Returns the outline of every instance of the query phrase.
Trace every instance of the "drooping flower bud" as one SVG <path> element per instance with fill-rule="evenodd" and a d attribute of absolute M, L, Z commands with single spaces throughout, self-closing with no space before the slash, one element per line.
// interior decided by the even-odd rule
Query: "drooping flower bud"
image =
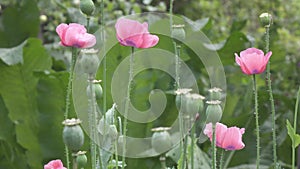
<path fill-rule="evenodd" d="M 265 27 L 269 27 L 271 25 L 272 21 L 272 15 L 268 13 L 263 13 L 259 16 L 261 24 Z"/>
<path fill-rule="evenodd" d="M 63 130 L 63 140 L 66 145 L 71 151 L 75 152 L 79 151 L 84 142 L 84 134 L 80 126 L 81 121 L 78 119 L 74 119 L 74 118 L 72 119 L 65 119 L 67 120 L 63 121 L 63 125 L 65 125 L 64 129 Z"/>
<path fill-rule="evenodd" d="M 208 90 L 209 92 L 210 100 L 221 100 L 222 98 L 222 92 L 221 94 L 222 90 L 222 89 L 214 87 L 215 88 L 212 88 Z"/>
<path fill-rule="evenodd" d="M 87 15 L 87 16 L 91 16 L 93 13 L 95 9 L 95 6 L 92 0 L 81 0 L 80 3 L 80 9 L 82 12 L 83 13 Z"/>
<path fill-rule="evenodd" d="M 86 151 L 80 151 L 75 154 L 76 158 L 76 161 L 78 169 L 81 169 L 85 167 L 87 163 L 87 156 L 85 155 L 86 153 Z"/>
<path fill-rule="evenodd" d="M 151 143 L 153 148 L 156 152 L 160 153 L 164 152 L 168 150 L 172 147 L 172 142 L 170 134 L 167 131 L 171 129 L 168 127 L 157 127 L 159 128 L 155 128 L 151 130 L 155 133 L 153 133 Z"/>
<path fill-rule="evenodd" d="M 94 49 L 82 49 L 80 54 L 79 61 L 78 61 L 80 65 L 81 70 L 85 73 L 90 74 L 96 74 L 99 64 L 99 59 L 97 55 L 97 53 L 98 51 Z"/>
<path fill-rule="evenodd" d="M 208 104 L 206 111 L 207 121 L 207 123 L 213 122 L 212 123 L 216 124 L 215 123 L 219 122 L 222 116 L 222 109 L 220 105 L 221 102 L 217 100 L 213 100 L 215 101 L 209 101 L 205 102 Z"/>
<path fill-rule="evenodd" d="M 171 37 L 179 43 L 182 43 L 185 39 L 186 35 L 185 34 L 184 25 L 173 25 L 172 28 Z"/>

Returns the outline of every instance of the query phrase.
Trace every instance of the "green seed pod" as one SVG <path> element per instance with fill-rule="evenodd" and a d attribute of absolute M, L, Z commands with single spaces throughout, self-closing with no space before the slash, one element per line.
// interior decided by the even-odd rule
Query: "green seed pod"
<path fill-rule="evenodd" d="M 222 98 L 222 92 L 221 94 L 222 90 L 223 89 L 218 88 L 214 87 L 216 88 L 212 88 L 208 90 L 209 92 L 209 96 L 210 100 L 221 100 Z"/>
<path fill-rule="evenodd" d="M 83 151 L 79 151 L 76 155 L 76 161 L 78 169 L 82 169 L 86 166 L 87 162 L 87 156 L 84 154 L 87 152 Z"/>
<path fill-rule="evenodd" d="M 184 88 L 182 89 L 177 89 L 175 92 L 176 96 L 175 101 L 178 111 L 179 109 L 181 112 L 185 112 L 187 111 L 186 108 L 186 99 L 187 101 L 186 95 L 191 91 L 193 90 L 191 89 Z"/>
<path fill-rule="evenodd" d="M 268 13 L 263 13 L 259 16 L 261 24 L 265 27 L 269 27 L 271 25 L 272 21 L 272 15 Z"/>
<path fill-rule="evenodd" d="M 202 112 L 204 104 L 203 103 L 203 99 L 204 99 L 206 98 L 198 94 L 194 93 L 192 94 L 187 94 L 187 105 L 186 109 L 187 107 L 187 112 L 191 114 L 194 114 Z"/>
<path fill-rule="evenodd" d="M 95 6 L 92 0 L 81 0 L 80 3 L 80 9 L 82 12 L 83 13 L 87 15 L 87 16 L 91 16 L 93 13 L 95 9 Z"/>
<path fill-rule="evenodd" d="M 103 92 L 101 85 L 98 83 L 94 83 L 93 85 L 93 89 L 95 92 L 96 99 L 101 99 Z M 87 86 L 87 96 L 90 97 L 91 93 L 90 94 L 91 91 L 89 86 Z"/>
<path fill-rule="evenodd" d="M 63 123 L 65 126 L 63 130 L 63 140 L 64 142 L 71 151 L 76 152 L 80 149 L 84 142 L 84 134 L 79 124 L 82 122 L 78 119 L 68 119 L 63 122 Z"/>
<path fill-rule="evenodd" d="M 166 131 L 170 129 L 171 128 L 163 127 L 158 127 L 160 128 L 155 128 L 151 130 L 154 131 L 154 132 L 152 136 L 151 143 L 154 150 L 159 153 L 162 153 L 172 148 L 172 140 L 170 134 Z"/>
<path fill-rule="evenodd" d="M 186 37 L 184 27 L 184 25 L 173 25 L 172 28 L 171 37 L 179 43 L 180 43 L 184 41 Z"/>
<path fill-rule="evenodd" d="M 207 123 L 211 123 L 209 122 L 215 123 L 219 122 L 222 116 L 222 109 L 220 105 L 221 102 L 219 101 L 209 101 L 206 103 L 210 104 L 207 106 L 206 113 L 207 119 Z"/>
<path fill-rule="evenodd" d="M 80 54 L 79 61 L 80 67 L 83 72 L 89 74 L 96 74 L 99 64 L 99 59 L 97 55 L 97 52 L 99 51 L 92 49 L 82 49 Z"/>

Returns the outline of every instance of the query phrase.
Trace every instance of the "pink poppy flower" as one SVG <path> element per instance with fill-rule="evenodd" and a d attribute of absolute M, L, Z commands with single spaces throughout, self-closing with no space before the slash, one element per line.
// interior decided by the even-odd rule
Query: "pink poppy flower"
<path fill-rule="evenodd" d="M 96 43 L 96 38 L 94 35 L 87 33 L 87 32 L 86 28 L 82 25 L 75 23 L 71 23 L 68 25 L 64 23 L 61 24 L 56 27 L 56 31 L 59 36 L 61 41 L 60 43 L 62 46 L 66 46 L 80 48 L 89 48 L 95 45 Z"/>
<path fill-rule="evenodd" d="M 255 74 L 259 74 L 265 71 L 267 63 L 268 63 L 270 56 L 271 58 L 272 53 L 271 51 L 264 55 L 263 51 L 255 48 L 249 48 L 241 52 L 240 53 L 240 58 L 235 52 L 235 59 L 236 63 L 240 66 L 243 73 L 249 75 Z"/>
<path fill-rule="evenodd" d="M 245 147 L 244 143 L 242 141 L 242 135 L 244 134 L 245 130 L 244 128 L 233 127 L 227 128 L 227 126 L 221 123 L 216 123 L 216 146 L 217 146 L 226 150 L 239 150 Z M 212 123 L 208 123 L 210 124 L 206 124 L 206 126 L 204 130 L 204 134 L 208 136 L 212 142 L 212 132 L 213 134 L 212 127 Z"/>
<path fill-rule="evenodd" d="M 68 169 L 64 167 L 61 161 L 62 160 L 57 159 L 59 160 L 53 160 L 48 163 L 49 164 L 44 165 L 44 169 Z"/>
<path fill-rule="evenodd" d="M 159 39 L 157 35 L 151 35 L 148 31 L 148 23 L 145 22 L 142 24 L 137 21 L 124 18 L 119 18 L 121 19 L 118 19 L 115 25 L 116 33 L 117 38 L 121 45 L 126 46 L 131 46 L 137 48 L 149 48 L 154 46 L 158 43 Z"/>

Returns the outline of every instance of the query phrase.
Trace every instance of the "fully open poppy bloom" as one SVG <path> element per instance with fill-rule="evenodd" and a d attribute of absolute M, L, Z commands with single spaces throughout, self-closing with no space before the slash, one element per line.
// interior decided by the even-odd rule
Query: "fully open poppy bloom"
<path fill-rule="evenodd" d="M 60 44 L 64 46 L 74 47 L 79 48 L 89 48 L 95 45 L 96 43 L 96 38 L 94 35 L 87 33 L 87 31 L 85 27 L 83 25 L 75 23 L 68 24 L 62 23 L 63 24 L 58 25 L 56 29 L 56 31 L 59 36 L 61 41 Z"/>
<path fill-rule="evenodd" d="M 248 75 L 259 74 L 265 71 L 266 67 L 267 64 L 272 53 L 270 50 L 265 56 L 263 51 L 255 48 L 249 48 L 241 52 L 240 53 L 240 58 L 235 52 L 235 59 L 236 63 L 240 66 L 243 73 Z"/>
<path fill-rule="evenodd" d="M 115 25 L 116 33 L 117 38 L 121 45 L 125 46 L 129 46 L 137 48 L 149 48 L 154 46 L 158 43 L 159 39 L 157 35 L 151 35 L 148 30 L 148 23 L 145 22 L 142 24 L 137 21 L 124 18 L 119 18 L 121 19 L 118 19 Z"/>
<path fill-rule="evenodd" d="M 221 123 L 216 123 L 216 130 L 215 128 L 216 134 L 216 146 L 217 146 L 226 150 L 239 150 L 245 147 L 244 143 L 242 141 L 242 135 L 244 134 L 245 130 L 244 128 L 232 127 L 227 128 L 227 126 Z M 212 128 L 212 123 L 208 123 L 210 124 L 207 124 L 204 130 L 204 134 L 208 136 L 212 142 L 213 131 Z"/>
<path fill-rule="evenodd" d="M 64 167 L 61 161 L 62 160 L 53 160 L 48 163 L 49 164 L 44 165 L 44 169 L 68 169 Z"/>

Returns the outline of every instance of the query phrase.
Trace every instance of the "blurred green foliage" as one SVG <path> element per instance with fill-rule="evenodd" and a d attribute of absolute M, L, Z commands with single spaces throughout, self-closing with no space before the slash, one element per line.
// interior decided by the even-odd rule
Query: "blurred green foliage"
<path fill-rule="evenodd" d="M 61 138 L 63 114 L 65 105 L 65 91 L 67 82 L 70 51 L 57 45 L 59 39 L 55 32 L 56 26 L 61 23 L 77 22 L 82 24 L 86 24 L 86 17 L 78 10 L 79 0 L 1 0 L 0 5 L 0 145 L 0 168 L 12 168 L 16 169 L 39 168 L 50 160 L 59 158 L 64 160 L 63 142 Z M 252 99 L 252 86 L 251 79 L 242 73 L 234 61 L 234 54 L 252 46 L 264 49 L 264 29 L 259 23 L 258 16 L 263 12 L 270 12 L 273 16 L 273 23 L 271 27 L 270 49 L 273 53 L 271 60 L 271 67 L 275 104 L 277 115 L 277 136 L 279 161 L 285 168 L 289 168 L 291 143 L 286 130 L 286 119 L 292 120 L 297 89 L 300 84 L 300 31 L 298 22 L 300 18 L 300 3 L 294 0 L 254 1 L 198 0 L 182 0 L 174 2 L 174 13 L 190 18 L 190 24 L 200 28 L 214 44 L 206 48 L 217 51 L 224 66 L 227 80 L 227 95 L 222 122 L 229 126 L 246 127 L 246 132 L 243 138 L 246 145 L 245 149 L 235 152 L 229 166 L 250 165 L 255 163 L 255 142 Z M 172 90 L 172 79 L 167 74 L 151 70 L 137 75 L 134 81 L 133 103 L 140 109 L 148 108 L 148 93 L 153 89 Z M 165 12 L 169 6 L 169 1 L 145 0 L 133 1 L 113 0 L 105 2 L 105 14 L 104 19 L 107 23 L 121 16 L 136 13 L 151 11 Z M 271 126 L 271 114 L 268 94 L 265 83 L 265 73 L 258 77 L 260 119 L 262 138 L 262 165 L 268 166 L 272 165 Z M 157 126 L 171 124 L 176 114 L 176 106 L 170 101 L 167 106 L 168 111 L 174 116 L 164 113 L 155 123 L 144 125 L 133 123 L 129 123 L 129 134 L 142 137 L 151 135 L 150 129 Z M 205 69 L 186 54 L 193 55 L 189 52 L 181 57 L 194 72 L 201 87 L 201 94 L 206 95 L 210 86 Z M 114 68 L 129 54 L 129 49 L 119 46 L 115 46 L 115 50 L 110 54 L 115 56 L 108 59 L 108 74 L 112 76 Z M 157 157 L 141 159 L 128 159 L 128 168 L 160 168 Z M 96 8 L 95 16 L 91 18 L 91 32 L 95 32 L 101 23 L 99 11 L 101 0 L 95 0 Z M 199 144 L 197 145 L 210 156 L 210 143 Z M 171 43 L 166 42 L 159 47 L 173 51 Z M 168 157 L 168 166 L 177 163 L 174 159 Z M 167 95 L 169 100 L 174 100 L 174 95 Z M 41 14 L 47 16 L 46 20 L 40 19 Z M 108 97 L 108 108 L 113 103 Z M 230 154 L 226 152 L 225 159 Z M 97 77 L 101 78 L 101 71 Z M 85 145 L 86 151 L 89 145 Z M 74 117 L 74 108 L 72 112 Z"/>

